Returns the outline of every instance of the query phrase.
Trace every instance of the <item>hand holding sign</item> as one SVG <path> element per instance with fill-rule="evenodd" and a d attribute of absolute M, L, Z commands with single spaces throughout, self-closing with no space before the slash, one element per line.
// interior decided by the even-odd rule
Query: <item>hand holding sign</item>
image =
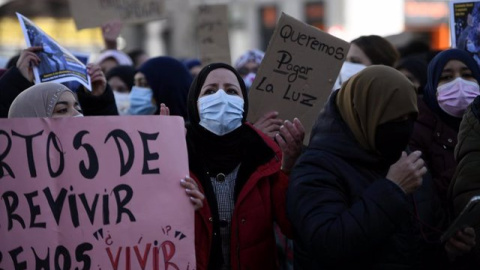
<path fill-rule="evenodd" d="M 203 201 L 205 198 L 204 194 L 199 190 L 198 185 L 192 178 L 187 175 L 184 179 L 181 180 L 181 184 L 186 190 L 186 192 L 195 208 L 193 209 L 197 210 L 203 207 Z"/>
<path fill-rule="evenodd" d="M 119 20 L 114 20 L 106 23 L 102 25 L 101 30 L 102 30 L 102 34 L 105 44 L 108 49 L 117 49 L 117 39 L 120 35 L 123 25 L 121 21 Z"/>
<path fill-rule="evenodd" d="M 283 123 L 282 119 L 278 118 L 278 112 L 276 111 L 270 111 L 272 112 L 268 112 L 262 116 L 254 123 L 254 127 L 255 127 L 271 138 L 275 140 L 275 135 L 280 131 L 280 127 L 281 127 Z"/>
<path fill-rule="evenodd" d="M 24 77 L 30 82 L 33 82 L 34 78 L 33 66 L 37 66 L 40 62 L 40 58 L 37 56 L 35 52 L 43 50 L 41 49 L 43 48 L 39 46 L 35 46 L 26 49 L 22 51 L 18 60 L 16 64 L 16 66 Z"/>
<path fill-rule="evenodd" d="M 92 86 L 92 93 L 94 96 L 98 96 L 102 95 L 105 91 L 107 85 L 106 78 L 102 71 L 100 65 L 91 63 L 87 65 L 87 70 L 89 77 L 90 75 Z"/>
<path fill-rule="evenodd" d="M 293 123 L 287 120 L 280 128 L 280 132 L 276 134 L 275 138 L 281 149 L 283 154 L 282 159 L 282 166 L 281 168 L 283 171 L 288 173 L 293 167 L 297 159 L 300 155 L 302 150 L 304 137 L 305 135 L 305 130 L 302 124 L 298 118 L 293 119 Z"/>

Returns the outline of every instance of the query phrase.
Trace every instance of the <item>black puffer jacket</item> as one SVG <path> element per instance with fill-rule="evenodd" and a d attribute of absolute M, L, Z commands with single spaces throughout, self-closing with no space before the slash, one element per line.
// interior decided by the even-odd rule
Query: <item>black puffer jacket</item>
<path fill-rule="evenodd" d="M 314 128 L 309 146 L 299 159 L 291 174 L 287 196 L 287 213 L 295 228 L 295 269 L 442 269 L 440 265 L 444 265 L 446 256 L 440 243 L 436 241 L 440 230 L 433 233 L 420 224 L 419 219 L 430 228 L 442 219 L 433 209 L 438 200 L 434 199 L 429 178 L 425 179 L 421 188 L 412 196 L 408 196 L 393 182 L 385 178 L 389 168 L 375 153 L 369 153 L 360 146 L 338 112 L 335 102 L 336 92 L 334 92 L 320 115 Z M 428 244 L 426 238 L 433 243 Z"/>

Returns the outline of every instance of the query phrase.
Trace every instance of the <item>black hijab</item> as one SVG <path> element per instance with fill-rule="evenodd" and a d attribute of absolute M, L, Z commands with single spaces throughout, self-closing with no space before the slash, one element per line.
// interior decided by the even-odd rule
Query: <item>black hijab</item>
<path fill-rule="evenodd" d="M 242 165 L 238 173 L 235 185 L 235 191 L 234 198 L 236 199 L 241 188 L 245 182 L 249 173 L 249 162 L 253 159 L 245 159 L 246 153 L 246 148 L 249 144 L 249 128 L 245 125 L 248 109 L 248 103 L 246 87 L 241 77 L 234 68 L 226 64 L 220 63 L 214 63 L 204 67 L 194 80 L 190 88 L 187 101 L 187 111 L 189 122 L 187 125 L 187 143 L 190 169 L 198 178 L 204 190 L 205 195 L 212 214 L 213 228 L 213 236 L 208 269 L 219 269 L 223 262 L 220 231 L 217 202 L 213 188 L 209 176 L 215 176 L 219 173 L 228 174 L 242 162 Z M 243 114 L 242 125 L 235 130 L 222 136 L 218 136 L 199 125 L 200 119 L 198 111 L 198 98 L 202 87 L 208 75 L 214 70 L 222 68 L 226 69 L 234 73 L 240 85 L 244 100 L 244 110 Z"/>
<path fill-rule="evenodd" d="M 160 109 L 160 103 L 164 103 L 170 110 L 170 114 L 181 116 L 185 119 L 187 112 L 186 105 L 186 101 L 190 85 L 192 81 L 191 75 L 184 64 L 174 58 L 166 56 L 160 56 L 158 57 L 150 58 L 138 68 L 138 71 L 143 73 L 147 81 L 153 92 L 157 107 L 155 114 L 158 114 Z"/>
<path fill-rule="evenodd" d="M 105 74 L 107 81 L 114 77 L 119 77 L 127 86 L 129 92 L 130 92 L 134 84 L 134 78 L 136 71 L 134 67 L 132 66 L 124 65 L 121 65 L 114 67 L 111 69 Z"/>
<path fill-rule="evenodd" d="M 458 49 L 447 49 L 437 54 L 431 61 L 428 66 L 427 75 L 427 80 L 424 92 L 423 100 L 431 110 L 441 118 L 445 123 L 458 132 L 460 123 L 462 118 L 451 116 L 444 112 L 439 106 L 437 98 L 437 89 L 441 74 L 446 64 L 451 60 L 457 60 L 463 62 L 471 71 L 474 78 L 480 83 L 480 71 L 478 66 L 473 58 L 466 51 Z"/>
<path fill-rule="evenodd" d="M 190 88 L 187 100 L 187 111 L 189 122 L 187 125 L 187 141 L 189 149 L 189 156 L 197 158 L 191 159 L 190 166 L 196 174 L 201 172 L 195 172 L 195 167 L 202 167 L 211 175 L 215 175 L 219 173 L 229 174 L 239 164 L 242 158 L 242 140 L 246 128 L 245 123 L 248 111 L 248 97 L 245 84 L 243 80 L 236 70 L 228 64 L 220 63 L 214 63 L 204 67 L 197 76 L 193 82 Z M 219 136 L 207 130 L 200 125 L 200 118 L 198 110 L 198 100 L 201 89 L 208 75 L 214 70 L 222 68 L 231 71 L 236 77 L 240 86 L 244 100 L 244 108 L 242 124 L 239 128 L 223 136 Z"/>

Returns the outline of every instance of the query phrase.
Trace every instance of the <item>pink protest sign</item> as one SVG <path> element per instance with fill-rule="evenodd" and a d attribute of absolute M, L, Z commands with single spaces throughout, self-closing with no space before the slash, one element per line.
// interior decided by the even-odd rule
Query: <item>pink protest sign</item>
<path fill-rule="evenodd" d="M 175 116 L 96 117 L 47 119 L 36 118 L 26 119 L 0 119 L 0 269 L 195 269 L 194 232 L 194 209 L 179 181 L 188 174 L 188 163 L 183 118 Z"/>

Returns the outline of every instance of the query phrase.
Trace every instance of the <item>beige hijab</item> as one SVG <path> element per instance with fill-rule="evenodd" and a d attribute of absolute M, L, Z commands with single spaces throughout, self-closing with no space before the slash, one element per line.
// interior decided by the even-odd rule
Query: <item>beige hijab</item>
<path fill-rule="evenodd" d="M 415 88 L 411 82 L 401 73 L 393 68 L 382 65 L 373 65 L 364 69 L 352 77 L 343 84 L 337 95 L 336 102 L 338 108 L 343 119 L 351 130 L 357 140 L 365 150 L 376 152 L 375 141 L 375 134 L 377 126 L 410 114 L 418 114 L 416 93 Z"/>
<path fill-rule="evenodd" d="M 55 106 L 58 100 L 63 93 L 68 91 L 73 93 L 70 89 L 63 85 L 58 83 L 47 82 L 43 83 L 37 84 L 28 88 L 18 95 L 12 103 L 8 114 L 8 118 L 37 117 L 51 117 Z"/>

